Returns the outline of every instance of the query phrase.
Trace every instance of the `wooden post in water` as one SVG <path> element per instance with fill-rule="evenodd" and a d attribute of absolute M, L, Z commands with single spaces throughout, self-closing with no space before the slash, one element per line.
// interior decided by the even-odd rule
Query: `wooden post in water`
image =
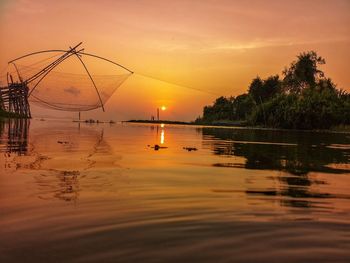
<path fill-rule="evenodd" d="M 24 83 L 12 82 L 12 77 L 10 82 L 7 87 L 0 87 L 0 108 L 5 111 L 16 114 L 18 117 L 25 118 L 31 118 L 31 114 L 30 109 L 28 98 L 28 90 L 29 92 L 28 86 Z"/>

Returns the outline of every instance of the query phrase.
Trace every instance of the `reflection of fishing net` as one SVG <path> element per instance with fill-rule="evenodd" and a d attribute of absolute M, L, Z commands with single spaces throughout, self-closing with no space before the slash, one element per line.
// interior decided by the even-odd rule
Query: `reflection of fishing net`
<path fill-rule="evenodd" d="M 132 73 L 122 67 L 105 60 L 101 59 L 83 53 L 79 53 L 79 59 L 77 54 L 71 54 L 46 74 L 46 72 L 39 77 L 32 81 L 28 82 L 29 94 L 29 101 L 45 108 L 68 111 L 86 111 L 95 109 L 103 106 L 116 90 Z M 37 54 L 20 59 L 9 65 L 8 73 L 11 75 L 14 82 L 19 82 L 28 80 L 48 65 L 49 65 L 65 53 L 57 51 Z M 3 78 L 1 82 L 5 82 Z"/>

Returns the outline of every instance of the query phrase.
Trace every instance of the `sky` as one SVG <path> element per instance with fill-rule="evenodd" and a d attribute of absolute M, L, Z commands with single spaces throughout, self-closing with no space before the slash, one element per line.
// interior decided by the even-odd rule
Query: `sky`
<path fill-rule="evenodd" d="M 137 73 L 130 77 L 113 95 L 105 105 L 106 113 L 100 109 L 83 113 L 83 118 L 97 118 L 104 120 L 148 119 L 156 113 L 156 108 L 165 105 L 167 109 L 161 112 L 161 118 L 175 120 L 193 120 L 202 113 L 203 106 L 211 103 L 219 96 L 236 96 L 246 91 L 251 80 L 258 75 L 263 78 L 280 73 L 291 63 L 300 52 L 314 50 L 327 60 L 322 69 L 340 88 L 350 91 L 350 76 L 347 64 L 350 60 L 350 0 L 296 0 L 292 1 L 276 0 L 265 1 L 261 0 L 236 1 L 232 0 L 136 0 L 122 1 L 102 0 L 96 1 L 0 0 L 0 70 L 4 71 L 9 60 L 30 52 L 48 49 L 66 49 L 82 40 L 85 51 L 105 57 L 124 65 Z M 32 106 L 33 116 L 78 116 L 67 112 L 54 112 Z"/>

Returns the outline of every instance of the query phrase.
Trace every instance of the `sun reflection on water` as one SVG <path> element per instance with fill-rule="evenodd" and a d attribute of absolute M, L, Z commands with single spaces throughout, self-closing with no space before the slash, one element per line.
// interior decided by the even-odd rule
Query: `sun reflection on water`
<path fill-rule="evenodd" d="M 164 144 L 165 140 L 165 132 L 163 128 L 161 131 L 160 143 L 163 144 Z"/>

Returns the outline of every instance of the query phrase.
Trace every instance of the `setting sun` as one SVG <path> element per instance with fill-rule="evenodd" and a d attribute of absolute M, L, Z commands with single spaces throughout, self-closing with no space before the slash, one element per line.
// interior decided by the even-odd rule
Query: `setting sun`
<path fill-rule="evenodd" d="M 167 109 L 166 106 L 161 106 L 161 110 L 164 111 Z"/>

